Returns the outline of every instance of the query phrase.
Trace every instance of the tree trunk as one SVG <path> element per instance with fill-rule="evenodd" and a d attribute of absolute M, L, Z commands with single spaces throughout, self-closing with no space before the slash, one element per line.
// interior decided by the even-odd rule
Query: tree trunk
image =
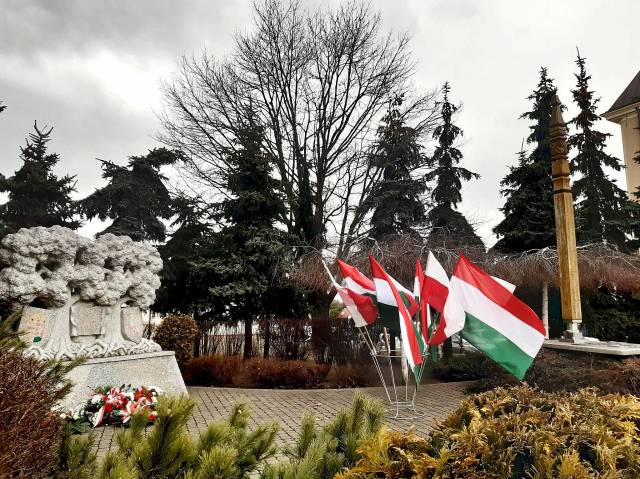
<path fill-rule="evenodd" d="M 443 355 L 444 359 L 448 359 L 452 357 L 453 353 L 453 343 L 451 338 L 447 338 L 443 343 Z"/>
<path fill-rule="evenodd" d="M 541 312 L 543 324 L 545 329 L 545 338 L 548 339 L 549 337 L 549 307 L 548 282 L 544 282 L 542 289 L 542 312 Z"/>
<path fill-rule="evenodd" d="M 244 320 L 244 349 L 243 353 L 244 359 L 248 359 L 252 357 L 253 349 L 253 328 L 252 330 L 253 322 L 253 318 L 249 317 Z"/>
<path fill-rule="evenodd" d="M 330 338 L 329 309 L 332 297 L 326 294 L 315 293 L 313 300 L 311 315 L 311 319 L 312 335 L 311 340 L 315 358 L 318 363 L 328 363 L 330 359 L 328 353 L 328 349 Z"/>
<path fill-rule="evenodd" d="M 268 360 L 270 352 L 271 330 L 271 323 L 269 319 L 265 319 L 264 336 L 264 344 L 263 357 Z"/>

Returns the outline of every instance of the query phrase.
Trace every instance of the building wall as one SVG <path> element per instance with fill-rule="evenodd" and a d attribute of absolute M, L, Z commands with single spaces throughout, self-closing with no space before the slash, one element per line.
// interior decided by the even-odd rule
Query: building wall
<path fill-rule="evenodd" d="M 624 159 L 626 167 L 625 174 L 626 176 L 627 188 L 630 198 L 636 199 L 633 193 L 637 192 L 640 185 L 640 165 L 633 160 L 640 150 L 640 132 L 639 125 L 638 110 L 634 110 L 618 120 L 615 121 L 621 124 L 621 128 L 623 145 Z"/>

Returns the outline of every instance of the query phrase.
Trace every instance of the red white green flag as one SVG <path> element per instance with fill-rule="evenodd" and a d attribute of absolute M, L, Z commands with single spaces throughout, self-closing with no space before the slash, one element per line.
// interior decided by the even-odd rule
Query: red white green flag
<path fill-rule="evenodd" d="M 362 327 L 372 324 L 376 320 L 378 313 L 374 302 L 375 296 L 375 286 L 373 282 L 354 267 L 338 260 L 340 269 L 345 281 L 346 287 L 341 285 L 334 279 L 326 265 L 323 263 L 332 282 L 337 292 L 348 311 L 356 327 Z"/>
<path fill-rule="evenodd" d="M 542 346 L 545 336 L 545 330 L 542 322 L 531 308 L 511 293 L 507 288 L 483 271 L 461 254 L 450 281 L 451 290 L 455 292 L 463 307 L 466 315 L 464 328 L 461 333 L 466 340 L 521 380 Z"/>
<path fill-rule="evenodd" d="M 408 290 L 404 289 L 404 296 L 398 286 L 399 284 L 390 276 L 386 272 L 378 262 L 370 254 L 371 271 L 376 290 L 378 308 L 382 315 L 383 305 L 386 311 L 395 311 L 396 324 L 398 322 L 401 335 L 402 347 L 409 365 L 414 374 L 417 383 L 419 376 L 419 370 L 418 366 L 422 364 L 422 355 L 425 345 L 412 320 L 412 315 L 405 302 Z M 414 296 L 410 296 L 414 306 L 414 315 L 418 308 L 418 305 L 413 297 Z"/>
<path fill-rule="evenodd" d="M 391 297 L 389 302 L 380 301 L 379 295 L 379 291 L 376 290 L 376 298 L 380 321 L 383 326 L 398 334 L 400 333 L 400 324 L 398 320 L 398 309 Z M 408 311 L 410 317 L 413 317 L 418 311 L 420 307 L 418 302 L 414 296 L 413 292 L 407 289 L 394 279 L 390 277 L 402 300 Z"/>
<path fill-rule="evenodd" d="M 455 293 L 451 291 L 449 278 L 444 269 L 434 256 L 432 252 L 429 252 L 426 269 L 423 289 L 424 293 L 425 301 L 435 309 L 440 312 L 439 322 L 437 327 L 429 339 L 429 345 L 439 345 L 454 334 L 462 330 L 465 324 L 465 312 Z"/>

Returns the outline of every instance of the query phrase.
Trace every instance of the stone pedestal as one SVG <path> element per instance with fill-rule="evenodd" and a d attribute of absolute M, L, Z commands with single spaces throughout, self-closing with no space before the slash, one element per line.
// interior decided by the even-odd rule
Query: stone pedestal
<path fill-rule="evenodd" d="M 161 351 L 149 353 L 131 355 L 89 359 L 83 364 L 73 369 L 67 377 L 75 384 L 71 392 L 65 399 L 61 405 L 62 409 L 68 409 L 87 399 L 95 388 L 105 386 L 119 386 L 123 384 L 130 384 L 134 386 L 153 386 L 161 389 L 164 394 L 181 394 L 187 392 L 185 384 L 172 351 Z"/>
<path fill-rule="evenodd" d="M 543 346 L 546 348 L 577 353 L 594 354 L 622 357 L 635 356 L 640 355 L 640 344 L 627 343 L 623 342 L 608 342 L 595 340 L 594 338 L 582 338 L 581 342 L 577 343 L 569 342 L 561 340 L 545 340 Z"/>

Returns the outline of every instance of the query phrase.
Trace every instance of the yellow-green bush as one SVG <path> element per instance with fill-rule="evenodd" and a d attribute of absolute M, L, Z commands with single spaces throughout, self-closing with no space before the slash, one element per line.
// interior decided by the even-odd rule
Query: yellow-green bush
<path fill-rule="evenodd" d="M 171 315 L 165 317 L 154 333 L 154 340 L 165 350 L 174 351 L 176 359 L 181 368 L 193 357 L 195 343 L 198 333 L 198 325 L 190 315 Z"/>
<path fill-rule="evenodd" d="M 615 395 L 598 396 L 594 390 L 585 389 L 572 394 L 550 394 L 522 386 L 508 390 L 501 388 L 469 398 L 425 439 L 411 434 L 401 434 L 382 431 L 361 448 L 362 457 L 356 466 L 335 477 L 341 479 L 396 478 L 536 479 L 640 478 L 640 400 L 633 396 Z"/>

